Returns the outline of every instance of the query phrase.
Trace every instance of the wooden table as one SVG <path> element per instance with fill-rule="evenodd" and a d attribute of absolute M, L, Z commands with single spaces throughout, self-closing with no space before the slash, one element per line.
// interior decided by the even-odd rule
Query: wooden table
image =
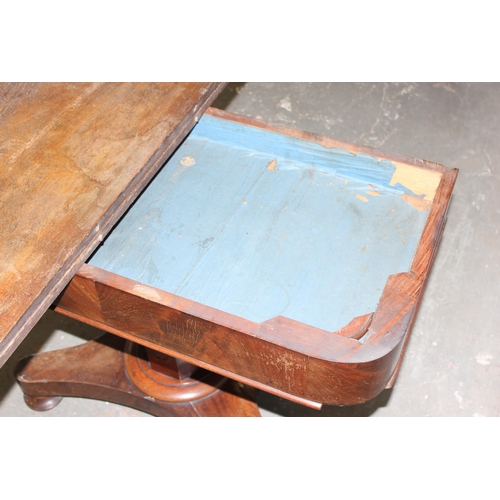
<path fill-rule="evenodd" d="M 101 338 L 78 347 L 25 358 L 17 367 L 16 375 L 28 405 L 36 410 L 49 410 L 64 396 L 97 398 L 131 406 L 158 416 L 258 416 L 253 387 L 314 408 L 327 404 L 349 405 L 365 402 L 394 384 L 446 221 L 446 212 L 458 170 L 429 162 L 398 156 L 208 108 L 185 140 L 179 135 L 166 147 L 164 133 L 154 143 L 155 127 L 148 120 L 146 139 L 136 131 L 135 120 L 118 123 L 107 114 L 78 126 L 66 118 L 63 136 L 94 165 L 114 154 L 109 170 L 89 169 L 67 153 L 66 143 L 53 140 L 61 172 L 77 172 L 90 187 L 84 193 L 72 190 L 72 175 L 61 184 L 77 197 L 51 208 L 50 220 L 66 215 L 70 219 L 58 232 L 70 233 L 90 220 L 84 250 L 78 247 L 78 257 L 43 304 L 48 305 L 76 271 L 73 278 L 54 303 L 55 310 L 108 332 Z M 109 219 L 92 219 L 95 209 L 103 206 L 100 189 L 112 189 L 118 200 L 129 187 L 115 187 L 117 173 L 133 156 L 135 164 L 155 164 L 154 172 L 173 150 L 172 143 L 179 147 L 106 239 L 103 235 L 126 209 L 114 209 Z M 32 271 L 44 261 L 36 259 L 35 244 L 26 249 L 18 243 L 26 260 L 33 253 Z M 146 105 L 137 97 L 130 105 L 132 116 Z M 33 215 L 47 204 L 39 200 L 28 206 Z M 219 87 L 206 85 L 203 91 L 213 97 Z M 146 117 L 157 112 L 158 104 L 149 104 Z M 136 159 L 144 143 L 148 152 Z M 75 205 L 87 215 L 73 214 Z M 96 142 L 103 155 L 94 153 Z"/>
<path fill-rule="evenodd" d="M 131 204 L 225 85 L 216 83 L 104 84 L 95 83 L 73 84 L 37 84 L 5 83 L 0 86 L 0 367 L 4 363 L 118 219 Z"/>

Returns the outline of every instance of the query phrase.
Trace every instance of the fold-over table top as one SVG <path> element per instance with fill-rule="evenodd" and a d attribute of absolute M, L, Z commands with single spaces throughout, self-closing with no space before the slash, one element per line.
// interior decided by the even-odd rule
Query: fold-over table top
<path fill-rule="evenodd" d="M 224 85 L 211 83 L 109 84 L 88 83 L 80 84 L 18 84 L 0 84 L 0 367 L 99 243 L 189 131 L 204 110 L 216 97 Z"/>

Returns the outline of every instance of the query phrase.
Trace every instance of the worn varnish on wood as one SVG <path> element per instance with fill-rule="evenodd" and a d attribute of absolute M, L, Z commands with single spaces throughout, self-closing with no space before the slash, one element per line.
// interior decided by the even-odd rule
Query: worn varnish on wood
<path fill-rule="evenodd" d="M 220 84 L 203 83 L 119 84 L 86 83 L 82 84 L 0 84 L 0 367 L 59 293 L 188 132 L 203 111 L 224 87 Z"/>
<path fill-rule="evenodd" d="M 457 171 L 431 163 L 394 156 L 210 109 L 152 183 L 73 281 L 58 302 L 57 310 L 121 336 L 281 396 L 330 404 L 356 404 L 376 396 L 394 377 L 439 240 Z"/>

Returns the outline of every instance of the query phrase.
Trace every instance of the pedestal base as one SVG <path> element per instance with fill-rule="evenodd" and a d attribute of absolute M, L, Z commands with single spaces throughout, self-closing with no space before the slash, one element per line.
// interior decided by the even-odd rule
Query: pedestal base
<path fill-rule="evenodd" d="M 98 339 L 76 347 L 30 356 L 20 361 L 16 368 L 16 377 L 25 395 L 25 400 L 29 407 L 38 411 L 49 410 L 58 404 L 62 397 L 81 397 L 107 401 L 137 409 L 156 416 L 260 416 L 253 389 L 204 370 L 196 370 L 188 376 L 175 377 L 161 371 L 161 366 L 151 364 L 142 347 L 110 334 L 106 334 Z"/>

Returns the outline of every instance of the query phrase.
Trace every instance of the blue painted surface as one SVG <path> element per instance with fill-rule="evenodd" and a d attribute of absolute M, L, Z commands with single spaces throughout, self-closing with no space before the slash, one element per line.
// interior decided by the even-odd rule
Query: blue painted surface
<path fill-rule="evenodd" d="M 415 196 L 420 197 L 404 186 L 398 183 L 394 186 L 389 185 L 396 168 L 392 162 L 363 154 L 355 154 L 339 148 L 326 148 L 317 143 L 297 139 L 281 134 L 266 131 L 205 115 L 202 118 L 194 131 L 194 136 L 198 138 L 206 138 L 228 146 L 249 149 L 255 154 L 264 154 L 266 158 L 273 155 L 280 158 L 279 170 L 300 168 L 307 164 L 307 168 L 335 174 L 343 178 L 384 187 L 386 191 L 401 195 L 405 193 Z"/>
<path fill-rule="evenodd" d="M 404 188 L 389 185 L 395 166 L 367 156 L 356 156 L 342 150 L 326 149 L 318 145 L 205 116 L 91 259 L 90 264 L 164 290 L 257 322 L 281 315 L 330 331 L 340 328 L 357 316 L 375 311 L 388 275 L 409 270 L 427 216 L 400 198 Z M 375 187 L 381 196 L 370 196 L 368 183 Z M 275 159 L 274 172 L 266 167 Z M 357 199 L 357 193 L 369 201 Z"/>

